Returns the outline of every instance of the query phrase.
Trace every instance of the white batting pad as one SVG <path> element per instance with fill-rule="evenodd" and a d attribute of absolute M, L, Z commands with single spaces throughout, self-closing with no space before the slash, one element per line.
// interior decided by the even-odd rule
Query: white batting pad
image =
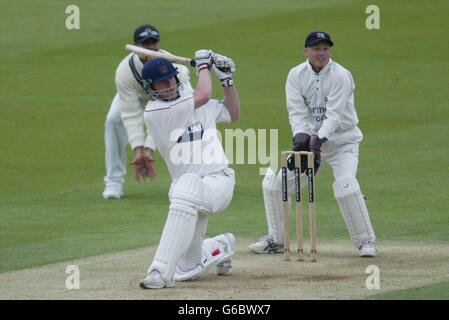
<path fill-rule="evenodd" d="M 283 204 L 281 190 L 281 181 L 279 177 L 269 168 L 268 168 L 265 176 L 262 183 L 265 210 L 269 232 L 269 234 L 273 239 L 275 243 L 279 244 L 283 244 L 284 231 L 283 220 Z M 289 208 L 291 202 L 289 197 Z"/>
<path fill-rule="evenodd" d="M 370 220 L 366 205 L 361 192 L 360 187 L 356 179 L 349 176 L 348 176 L 337 179 L 333 184 L 334 194 L 353 243 L 358 248 L 360 248 L 362 241 L 367 239 L 374 242 L 375 236 Z"/>
<path fill-rule="evenodd" d="M 161 238 L 156 254 L 150 267 L 148 273 L 155 269 L 160 271 L 163 279 L 172 282 L 176 267 L 182 255 L 184 255 L 189 247 L 193 239 L 197 222 L 198 214 L 197 206 L 202 202 L 203 186 L 200 176 L 192 174 L 186 174 L 181 177 L 173 188 L 173 192 L 170 200 L 171 202 L 167 219 Z"/>
<path fill-rule="evenodd" d="M 198 213 L 198 216 L 195 229 L 193 238 L 189 247 L 179 261 L 178 265 L 178 269 L 182 271 L 190 270 L 200 264 L 202 260 L 202 245 L 205 235 L 207 227 L 208 220 L 208 216 L 206 214 Z"/>

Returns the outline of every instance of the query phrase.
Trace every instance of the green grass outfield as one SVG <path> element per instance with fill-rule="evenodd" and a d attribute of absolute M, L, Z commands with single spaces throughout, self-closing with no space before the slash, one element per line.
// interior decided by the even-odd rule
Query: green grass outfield
<path fill-rule="evenodd" d="M 167 194 L 170 181 L 166 168 L 158 155 L 158 180 L 139 184 L 132 179 L 130 169 L 125 187 L 125 198 L 118 201 L 106 201 L 102 198 L 104 166 L 104 121 L 115 92 L 114 75 L 117 65 L 127 53 L 123 45 L 131 42 L 134 29 L 142 23 L 153 23 L 161 32 L 161 47 L 179 55 L 192 57 L 196 49 L 209 48 L 233 58 L 237 65 L 236 82 L 241 100 L 241 120 L 231 125 L 220 125 L 220 129 L 230 128 L 279 129 L 279 149 L 291 148 L 291 133 L 285 105 L 284 86 L 288 70 L 304 61 L 303 50 L 304 38 L 309 32 L 319 29 L 329 32 L 334 40 L 333 58 L 351 71 L 356 83 L 355 100 L 361 128 L 365 137 L 360 149 L 358 178 L 364 194 L 368 195 L 368 208 L 378 241 L 389 240 L 449 243 L 448 162 L 449 81 L 447 77 L 449 44 L 447 40 L 449 2 L 445 0 L 421 1 L 412 0 L 374 1 L 380 8 L 380 30 L 367 30 L 365 9 L 372 1 L 317 0 L 313 2 L 304 0 L 152 1 L 86 1 L 28 0 L 9 2 L 1 0 L 0 5 L 1 44 L 0 91 L 0 273 L 67 260 L 157 244 L 165 221 L 168 205 Z M 236 172 L 236 186 L 233 201 L 226 212 L 210 218 L 207 235 L 229 231 L 239 236 L 257 238 L 267 232 L 261 189 L 260 165 L 232 165 Z M 332 172 L 327 168 L 316 178 L 318 238 L 348 239 L 347 231 L 332 194 Z M 68 31 L 65 27 L 65 7 L 77 3 L 81 12 L 81 29 Z M 438 298 L 448 287 L 447 282 L 422 292 L 424 296 Z M 221 89 L 216 85 L 213 97 L 222 98 Z M 402 291 L 397 297 L 410 298 L 411 294 Z"/>
<path fill-rule="evenodd" d="M 377 294 L 370 297 L 370 299 L 385 300 L 430 300 L 428 299 L 437 300 L 449 300 L 449 282 L 448 281 L 435 284 L 422 286 L 404 290 L 398 290 L 381 294 Z"/>

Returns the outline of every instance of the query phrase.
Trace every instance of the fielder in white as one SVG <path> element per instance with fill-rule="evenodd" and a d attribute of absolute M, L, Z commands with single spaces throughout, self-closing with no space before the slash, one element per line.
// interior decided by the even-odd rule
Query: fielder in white
<path fill-rule="evenodd" d="M 106 199 L 120 199 L 123 195 L 123 187 L 127 170 L 127 157 L 126 148 L 128 143 L 136 154 L 131 164 L 135 165 L 134 176 L 138 181 L 147 177 L 151 179 L 157 174 L 154 165 L 153 152 L 155 148 L 154 139 L 145 133 L 143 114 L 143 108 L 152 97 L 145 92 L 141 76 L 143 65 L 149 58 L 132 53 L 123 58 L 116 71 L 115 80 L 117 92 L 113 100 L 105 122 L 105 152 L 106 174 L 104 178 L 105 188 L 102 196 Z M 155 51 L 168 52 L 160 49 L 160 36 L 158 30 L 153 26 L 146 24 L 137 28 L 134 33 L 134 44 Z M 191 88 L 189 71 L 187 67 L 176 64 L 179 74 L 179 79 L 186 89 Z"/>
<path fill-rule="evenodd" d="M 311 32 L 306 39 L 304 52 L 307 60 L 290 70 L 286 83 L 286 102 L 294 138 L 294 151 L 312 151 L 315 156 L 315 172 L 321 169 L 320 163 L 328 164 L 332 167 L 334 178 L 333 191 L 354 246 L 359 249 L 361 256 L 371 257 L 376 255 L 376 249 L 374 245 L 375 237 L 366 206 L 356 175 L 358 163 L 359 144 L 362 140 L 363 136 L 357 125 L 358 119 L 354 106 L 354 83 L 351 73 L 339 64 L 331 60 L 331 47 L 333 43 L 326 32 Z M 284 236 L 281 190 L 281 171 L 277 176 L 271 169 L 264 178 L 262 185 L 269 234 L 250 246 L 250 251 L 257 253 L 283 252 L 283 234 Z M 294 173 L 288 170 L 288 194 L 294 194 Z M 302 173 L 301 178 L 302 188 L 307 184 L 307 177 Z M 294 168 L 293 156 L 288 161 L 290 170 Z"/>
<path fill-rule="evenodd" d="M 144 117 L 149 133 L 154 139 L 155 144 L 166 164 L 173 180 L 169 193 L 170 204 L 167 218 L 155 256 L 149 269 L 147 277 L 140 282 L 140 287 L 157 289 L 174 286 L 175 281 L 193 280 L 215 265 L 218 276 L 228 274 L 232 271 L 232 261 L 235 239 L 233 235 L 228 233 L 204 240 L 209 215 L 224 211 L 231 201 L 235 182 L 234 171 L 230 168 L 222 146 L 217 134 L 216 123 L 237 121 L 240 116 L 240 105 L 238 95 L 233 83 L 233 74 L 235 67 L 232 59 L 216 54 L 209 50 L 200 50 L 195 53 L 195 59 L 198 77 L 198 84 L 193 92 L 184 88 L 177 78 L 178 73 L 170 62 L 162 58 L 154 58 L 145 64 L 142 73 L 145 88 L 157 100 L 147 102 Z M 212 85 L 210 68 L 221 81 L 224 88 L 224 101 L 211 99 Z"/>

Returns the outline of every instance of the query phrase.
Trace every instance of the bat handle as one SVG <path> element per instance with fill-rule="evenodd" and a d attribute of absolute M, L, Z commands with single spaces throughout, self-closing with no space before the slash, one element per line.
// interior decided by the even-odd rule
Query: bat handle
<path fill-rule="evenodd" d="M 190 61 L 190 65 L 193 67 L 197 66 L 196 65 L 196 63 L 194 59 L 191 59 Z"/>

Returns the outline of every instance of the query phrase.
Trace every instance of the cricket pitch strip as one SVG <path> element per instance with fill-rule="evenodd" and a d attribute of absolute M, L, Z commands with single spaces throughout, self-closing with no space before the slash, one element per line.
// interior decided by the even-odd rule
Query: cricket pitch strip
<path fill-rule="evenodd" d="M 449 280 L 449 243 L 433 243 L 386 241 L 377 241 L 378 256 L 374 258 L 361 258 L 349 240 L 317 240 L 318 260 L 314 263 L 310 263 L 310 254 L 306 249 L 304 262 L 298 262 L 293 254 L 292 261 L 284 262 L 282 254 L 253 254 L 248 252 L 248 245 L 258 239 L 236 237 L 236 248 L 234 258 L 234 269 L 231 275 L 223 276 L 216 276 L 214 267 L 195 281 L 177 282 L 175 287 L 156 290 L 144 290 L 139 287 L 139 281 L 144 278 L 157 248 L 156 246 L 107 254 L 4 273 L 0 273 L 0 299 L 49 300 L 112 299 L 191 300 L 275 300 L 364 299 L 374 294 L 401 289 L 411 288 Z M 79 289 L 67 289 L 66 282 L 71 274 L 66 272 L 69 265 L 76 265 L 79 270 Z M 367 289 L 366 282 L 370 274 L 365 271 L 372 265 L 377 266 L 379 271 L 379 289 Z M 305 249 L 309 248 L 309 243 L 305 240 Z"/>

